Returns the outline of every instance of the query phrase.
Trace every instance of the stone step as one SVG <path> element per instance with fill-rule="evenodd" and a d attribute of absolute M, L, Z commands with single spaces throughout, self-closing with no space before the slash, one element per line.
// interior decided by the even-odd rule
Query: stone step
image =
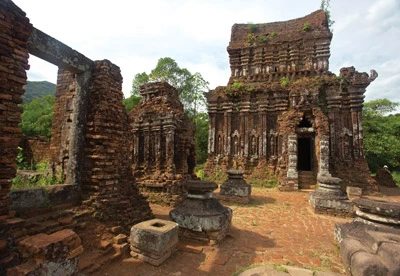
<path fill-rule="evenodd" d="M 298 180 L 299 188 L 302 189 L 315 189 L 317 181 L 313 171 L 299 171 L 298 176 Z"/>

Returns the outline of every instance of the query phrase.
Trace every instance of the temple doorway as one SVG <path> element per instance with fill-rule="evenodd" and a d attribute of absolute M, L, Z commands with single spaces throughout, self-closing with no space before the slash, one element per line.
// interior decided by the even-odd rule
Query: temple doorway
<path fill-rule="evenodd" d="M 316 182 L 314 170 L 314 138 L 313 136 L 304 136 L 302 137 L 298 137 L 298 154 L 297 158 L 298 182 L 300 189 L 314 189 Z"/>
<path fill-rule="evenodd" d="M 302 137 L 298 138 L 298 159 L 297 170 L 300 171 L 311 171 L 312 169 L 312 156 L 313 142 L 311 137 Z"/>

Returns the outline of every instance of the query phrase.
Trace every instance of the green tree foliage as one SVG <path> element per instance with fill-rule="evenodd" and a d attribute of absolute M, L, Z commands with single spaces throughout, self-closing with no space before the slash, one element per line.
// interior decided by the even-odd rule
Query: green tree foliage
<path fill-rule="evenodd" d="M 399 104 L 399 103 L 389 101 L 388 99 L 379 99 L 364 103 L 363 115 L 364 150 L 369 167 L 373 171 L 386 165 L 392 170 L 399 170 L 400 162 L 400 114 L 387 114 L 394 111 Z"/>
<path fill-rule="evenodd" d="M 365 116 L 383 116 L 391 112 L 394 112 L 399 105 L 399 103 L 395 102 L 391 102 L 390 100 L 386 99 L 376 99 L 378 100 L 373 100 L 368 102 L 364 104 L 364 108 L 363 111 Z"/>
<path fill-rule="evenodd" d="M 132 86 L 131 95 L 135 96 L 140 98 L 140 86 L 150 81 L 150 76 L 145 72 L 141 72 L 143 73 L 137 73 L 134 78 L 132 82 Z"/>
<path fill-rule="evenodd" d="M 196 124 L 196 149 L 197 163 L 200 164 L 206 163 L 205 162 L 207 158 L 208 138 L 208 133 L 209 121 L 208 114 L 203 112 L 199 113 L 195 116 L 194 120 Z"/>
<path fill-rule="evenodd" d="M 188 69 L 179 67 L 175 60 L 169 57 L 160 58 L 155 68 L 148 74 L 144 72 L 135 75 L 132 84 L 132 88 L 131 95 L 140 96 L 140 86 L 150 81 L 165 81 L 176 88 L 178 90 L 181 102 L 182 102 L 187 113 L 194 115 L 200 110 L 205 107 L 205 99 L 203 92 L 207 91 L 209 83 L 203 79 L 200 73 L 192 74 Z"/>
<path fill-rule="evenodd" d="M 123 100 L 123 103 L 127 112 L 129 113 L 139 102 L 141 99 L 141 97 L 135 95 L 131 95 L 130 97 Z"/>
<path fill-rule="evenodd" d="M 51 95 L 55 96 L 56 89 L 56 85 L 52 83 L 45 81 L 28 81 L 26 86 L 24 86 L 25 92 L 22 96 L 23 101 L 24 103 L 28 103 L 32 101 L 33 99 L 37 98 L 41 98 L 47 95 Z"/>
<path fill-rule="evenodd" d="M 20 125 L 22 132 L 26 136 L 33 136 L 40 135 L 45 137 L 50 138 L 51 134 L 51 130 L 53 114 L 54 104 L 55 99 L 53 95 L 48 95 L 41 98 L 34 98 L 30 103 L 21 104 L 23 111 L 21 118 L 22 118 Z"/>
<path fill-rule="evenodd" d="M 332 25 L 336 22 L 331 19 L 331 14 L 329 9 L 330 7 L 330 0 L 322 0 L 321 2 L 320 9 L 321 9 L 326 13 L 328 24 L 329 29 L 330 27 L 331 32 L 333 32 Z"/>

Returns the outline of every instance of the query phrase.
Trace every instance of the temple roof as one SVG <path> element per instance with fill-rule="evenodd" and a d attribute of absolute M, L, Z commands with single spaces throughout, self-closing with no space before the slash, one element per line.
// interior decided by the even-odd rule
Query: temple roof
<path fill-rule="evenodd" d="M 253 42 L 249 42 L 249 35 L 254 37 L 254 43 L 261 41 L 267 45 L 281 44 L 285 42 L 291 42 L 301 40 L 314 40 L 321 38 L 330 40 L 332 38 L 332 34 L 329 29 L 326 13 L 322 10 L 318 10 L 304 17 L 286 21 L 261 24 L 236 24 L 232 25 L 231 38 L 228 48 L 228 52 L 231 49 L 236 49 L 250 46 Z M 308 24 L 308 28 L 304 29 Z"/>

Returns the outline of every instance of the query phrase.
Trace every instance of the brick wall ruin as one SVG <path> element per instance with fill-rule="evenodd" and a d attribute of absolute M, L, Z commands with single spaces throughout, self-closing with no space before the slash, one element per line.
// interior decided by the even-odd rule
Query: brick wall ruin
<path fill-rule="evenodd" d="M 72 120 L 74 94 L 75 96 L 76 83 L 74 77 L 75 74 L 67 70 L 59 68 L 57 78 L 56 92 L 54 106 L 54 110 L 52 124 L 50 149 L 51 163 L 55 174 L 58 175 L 62 174 L 62 179 L 66 179 L 67 166 L 69 157 L 69 136 Z"/>
<path fill-rule="evenodd" d="M 24 93 L 23 85 L 27 83 L 27 78 L 25 70 L 29 70 L 28 57 L 27 42 L 31 32 L 32 26 L 22 10 L 10 1 L 0 1 L 0 8 L 0 83 L 1 87 L 0 100 L 0 199 L 0 216 L 8 215 L 8 193 L 11 187 L 11 179 L 15 177 L 16 171 L 15 159 L 18 153 L 17 148 L 22 136 L 21 131 L 18 125 L 21 120 L 22 109 L 17 105 L 22 103 L 21 95 Z"/>
<path fill-rule="evenodd" d="M 130 225 L 152 217 L 152 213 L 148 204 L 141 195 L 135 185 L 132 170 L 132 157 L 130 153 L 130 146 L 131 136 L 129 132 L 128 116 L 122 103 L 123 98 L 122 87 L 122 78 L 119 67 L 106 60 L 94 62 L 91 81 L 88 114 L 83 151 L 84 155 L 82 178 L 82 193 L 89 198 L 84 202 L 91 208 L 98 218 L 110 220 L 116 220 L 123 225 Z"/>
<path fill-rule="evenodd" d="M 133 134 L 133 166 L 138 188 L 148 197 L 150 201 L 169 204 L 175 204 L 183 199 L 183 184 L 185 180 L 194 177 L 194 168 L 196 164 L 195 149 L 195 126 L 193 122 L 184 112 L 183 106 L 179 99 L 178 91 L 166 82 L 155 82 L 141 86 L 140 91 L 142 99 L 139 103 L 130 113 L 132 134 Z"/>
<path fill-rule="evenodd" d="M 22 135 L 18 124 L 21 120 L 22 109 L 17 105 L 22 103 L 21 96 L 24 92 L 23 86 L 27 83 L 26 71 L 29 67 L 28 61 L 29 53 L 39 57 L 59 67 L 54 118 L 50 151 L 52 166 L 55 173 L 63 173 L 66 184 L 71 186 L 73 191 L 78 193 L 84 208 L 97 219 L 107 219 L 110 225 L 122 225 L 126 230 L 133 224 L 153 217 L 150 206 L 141 195 L 135 185 L 131 165 L 130 140 L 128 117 L 123 106 L 122 79 L 119 68 L 106 60 L 94 62 L 66 45 L 35 28 L 31 25 L 25 13 L 10 0 L 1 0 L 0 5 L 0 171 L 0 260 L 0 274 L 4 274 L 6 269 L 17 265 L 23 261 L 15 246 L 29 235 L 43 231 L 50 235 L 66 226 L 62 223 L 56 223 L 50 228 L 44 223 L 35 228 L 24 218 L 15 217 L 15 211 L 9 211 L 9 193 L 12 181 L 16 174 L 16 159 Z"/>
<path fill-rule="evenodd" d="M 279 186 L 281 190 L 296 190 L 303 187 L 310 182 L 316 183 L 316 177 L 333 174 L 343 179 L 345 185 L 369 187 L 369 172 L 363 151 L 362 140 L 362 105 L 366 88 L 377 76 L 376 71 L 371 71 L 371 75 L 357 72 L 354 67 L 342 68 L 338 77 L 329 71 L 330 42 L 333 34 L 329 30 L 325 13 L 320 10 L 305 17 L 288 21 L 263 24 L 235 24 L 232 28 L 231 40 L 228 47 L 231 71 L 231 75 L 227 86 L 218 87 L 207 94 L 208 110 L 210 118 L 208 157 L 205 170 L 208 175 L 224 173 L 230 168 L 245 170 L 248 177 L 266 179 L 272 174 L 279 177 Z M 358 176 L 348 172 L 357 168 Z"/>
<path fill-rule="evenodd" d="M 52 123 L 51 154 L 52 167 L 56 175 L 62 174 L 66 184 L 77 184 L 81 191 L 81 198 L 97 218 L 107 220 L 113 220 L 124 225 L 128 225 L 153 216 L 148 205 L 136 188 L 131 166 L 132 160 L 130 153 L 130 138 L 128 118 L 122 102 L 123 97 L 122 88 L 122 78 L 119 67 L 106 60 L 96 61 L 90 66 L 88 90 L 84 98 L 77 91 L 81 91 L 76 74 L 64 69 L 59 69 L 57 81 L 54 118 Z M 77 135 L 82 135 L 82 141 L 79 145 L 73 135 L 74 130 Z M 75 117 L 80 117 L 82 121 L 81 127 L 77 129 L 75 121 Z M 74 160 L 79 161 L 80 165 L 74 164 Z"/>
<path fill-rule="evenodd" d="M 50 143 L 46 137 L 40 136 L 28 136 L 30 137 L 23 136 L 23 137 L 20 143 L 20 147 L 22 148 L 22 153 L 27 164 L 36 164 L 40 163 L 49 162 L 50 158 L 50 154 L 49 150 L 50 146 Z"/>

